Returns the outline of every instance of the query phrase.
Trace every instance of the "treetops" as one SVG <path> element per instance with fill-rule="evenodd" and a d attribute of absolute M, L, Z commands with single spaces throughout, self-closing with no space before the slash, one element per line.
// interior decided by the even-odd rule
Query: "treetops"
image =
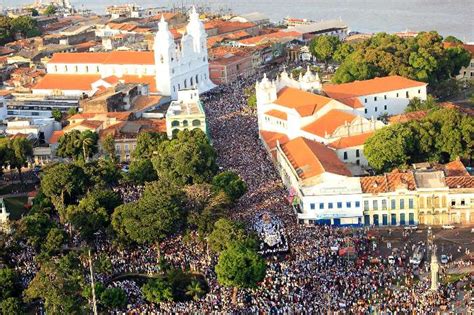
<path fill-rule="evenodd" d="M 318 36 L 311 43 L 311 51 L 315 57 L 324 62 L 331 60 L 341 63 L 332 79 L 333 83 L 344 83 L 359 80 L 365 80 L 388 75 L 400 75 L 411 79 L 429 83 L 432 88 L 436 88 L 441 83 L 457 75 L 462 67 L 468 65 L 471 59 L 471 54 L 460 45 L 445 45 L 442 37 L 436 32 L 420 32 L 415 38 L 402 38 L 398 36 L 384 33 L 379 33 L 364 41 L 352 44 L 342 43 L 334 36 Z M 446 37 L 448 41 L 452 42 L 454 37 Z"/>

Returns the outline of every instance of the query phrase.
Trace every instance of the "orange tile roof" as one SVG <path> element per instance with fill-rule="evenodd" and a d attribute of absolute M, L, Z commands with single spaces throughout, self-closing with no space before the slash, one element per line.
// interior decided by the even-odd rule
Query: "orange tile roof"
<path fill-rule="evenodd" d="M 446 184 L 450 189 L 465 188 L 474 188 L 474 176 L 454 176 L 450 177 L 446 177 L 445 180 Z"/>
<path fill-rule="evenodd" d="M 0 90 L 0 96 L 7 96 L 12 94 L 12 91 L 8 90 Z"/>
<path fill-rule="evenodd" d="M 346 167 L 338 158 L 334 151 L 320 143 L 299 137 L 282 144 L 281 147 L 285 155 L 297 173 L 299 178 L 306 179 L 321 175 L 326 172 L 346 176 L 351 176 L 351 172 Z"/>
<path fill-rule="evenodd" d="M 403 89 L 425 86 L 428 84 L 426 83 L 412 80 L 399 76 L 388 76 L 386 77 L 374 78 L 374 79 L 341 84 L 328 84 L 323 86 L 323 91 L 330 97 L 336 99 L 344 99 L 380 93 Z"/>
<path fill-rule="evenodd" d="M 392 172 L 377 176 L 360 177 L 361 188 L 364 193 L 375 193 L 392 192 L 399 188 L 406 188 L 412 191 L 416 189 L 416 184 L 414 176 L 412 172 L 403 173 L 396 170 Z"/>
<path fill-rule="evenodd" d="M 45 90 L 52 90 L 56 89 L 63 90 L 73 90 L 88 91 L 92 89 L 91 85 L 100 79 L 100 75 L 84 75 L 62 74 L 46 74 L 32 89 Z"/>
<path fill-rule="evenodd" d="M 103 125 L 104 121 L 94 120 L 87 119 L 74 124 L 71 124 L 63 128 L 63 131 L 66 132 L 71 131 L 76 129 L 76 127 L 84 127 L 93 131 L 97 130 L 99 128 Z"/>
<path fill-rule="evenodd" d="M 157 89 L 156 84 L 156 80 L 155 76 L 151 75 L 144 76 L 134 75 L 124 75 L 119 79 L 124 81 L 124 83 L 146 84 L 148 84 L 150 92 L 154 93 L 159 92 Z"/>
<path fill-rule="evenodd" d="M 235 22 L 219 20 L 214 20 L 204 23 L 205 30 L 206 29 L 210 29 L 217 28 L 217 33 L 220 35 L 232 32 L 234 32 L 251 28 L 257 26 L 253 23 L 249 22 Z"/>
<path fill-rule="evenodd" d="M 287 120 L 287 113 L 277 110 L 274 109 L 266 112 L 265 111 L 265 115 L 271 116 L 282 120 Z"/>
<path fill-rule="evenodd" d="M 64 135 L 64 131 L 62 130 L 58 130 L 60 131 L 53 131 L 52 135 L 51 136 L 48 141 L 48 143 L 53 144 L 54 144 L 58 143 L 59 139 Z"/>
<path fill-rule="evenodd" d="M 303 117 L 312 115 L 319 110 L 329 103 L 332 99 L 322 96 L 294 88 L 288 87 L 283 87 L 278 93 L 278 99 L 273 103 L 289 108 L 293 108 Z"/>
<path fill-rule="evenodd" d="M 241 44 L 250 45 L 258 44 L 268 42 L 274 42 L 289 41 L 295 39 L 301 38 L 302 34 L 298 32 L 293 31 L 289 32 L 278 31 L 278 32 L 267 34 L 257 36 L 245 39 L 239 41 Z"/>
<path fill-rule="evenodd" d="M 129 119 L 132 113 L 129 111 L 126 111 L 122 112 L 118 112 L 96 113 L 79 113 L 72 116 L 67 119 L 70 120 L 77 120 L 81 119 L 88 120 L 93 119 L 97 121 L 104 118 L 114 118 L 118 120 L 124 120 L 124 121 Z"/>
<path fill-rule="evenodd" d="M 364 106 L 359 99 L 360 98 L 354 97 L 353 98 L 339 99 L 337 100 L 340 102 L 355 109 L 362 108 L 364 108 Z"/>
<path fill-rule="evenodd" d="M 108 77 L 102 78 L 102 80 L 112 85 L 115 85 L 119 83 L 120 81 L 120 79 L 116 76 L 113 75 Z"/>
<path fill-rule="evenodd" d="M 318 119 L 302 128 L 305 131 L 320 137 L 325 137 L 326 133 L 330 135 L 339 127 L 344 125 L 345 123 L 349 123 L 353 121 L 358 116 L 350 113 L 339 110 L 334 109 L 329 111 Z"/>
<path fill-rule="evenodd" d="M 289 141 L 288 137 L 285 134 L 274 132 L 260 130 L 260 134 L 262 138 L 265 142 L 270 150 L 274 149 L 277 145 L 277 141 L 281 144 L 285 143 Z"/>
<path fill-rule="evenodd" d="M 373 132 L 368 132 L 370 133 L 365 133 L 358 135 L 340 138 L 340 139 L 333 142 L 329 144 L 330 147 L 336 149 L 341 149 L 359 146 L 363 145 L 369 137 L 370 137 L 375 133 Z"/>
<path fill-rule="evenodd" d="M 403 123 L 414 120 L 420 120 L 424 118 L 428 113 L 428 111 L 420 110 L 422 111 L 417 111 L 396 115 L 392 116 L 388 118 L 388 122 L 391 124 L 399 123 Z"/>
<path fill-rule="evenodd" d="M 443 167 L 446 177 L 457 176 L 470 176 L 469 173 L 462 162 L 460 160 L 456 160 L 443 165 Z"/>
<path fill-rule="evenodd" d="M 160 101 L 162 97 L 160 96 L 153 96 L 139 95 L 135 100 L 132 105 L 132 110 L 136 111 L 145 109 L 155 105 L 159 104 Z"/>
<path fill-rule="evenodd" d="M 155 63 L 153 51 L 113 51 L 109 52 L 91 52 L 69 53 L 55 53 L 49 62 L 49 63 L 70 64 L 80 64 L 84 63 L 91 64 L 139 64 L 154 65 Z"/>

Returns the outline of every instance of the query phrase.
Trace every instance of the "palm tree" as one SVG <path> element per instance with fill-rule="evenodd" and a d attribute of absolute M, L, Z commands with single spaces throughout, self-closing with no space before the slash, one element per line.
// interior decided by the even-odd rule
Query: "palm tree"
<path fill-rule="evenodd" d="M 84 160 L 86 162 L 88 161 L 90 152 L 92 148 L 94 145 L 94 141 L 92 138 L 88 137 L 84 137 L 82 140 L 82 145 Z"/>
<path fill-rule="evenodd" d="M 186 291 L 186 293 L 185 294 L 191 297 L 193 300 L 198 301 L 204 294 L 205 293 L 201 286 L 201 285 L 198 281 L 194 280 L 187 286 Z"/>

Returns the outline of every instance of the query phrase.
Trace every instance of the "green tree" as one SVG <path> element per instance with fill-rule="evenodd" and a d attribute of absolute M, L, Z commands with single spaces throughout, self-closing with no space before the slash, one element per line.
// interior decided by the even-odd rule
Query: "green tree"
<path fill-rule="evenodd" d="M 94 198 L 86 197 L 79 202 L 79 205 L 72 205 L 67 208 L 67 219 L 79 233 L 83 239 L 90 240 L 94 237 L 94 234 L 105 229 L 109 223 L 109 216 L 106 209 Z"/>
<path fill-rule="evenodd" d="M 22 304 L 20 299 L 15 297 L 10 297 L 0 302 L 0 310 L 2 315 L 18 315 L 25 314 Z"/>
<path fill-rule="evenodd" d="M 214 229 L 215 222 L 222 218 L 226 217 L 231 204 L 231 200 L 226 193 L 222 191 L 210 193 L 205 200 L 190 200 L 190 196 L 187 197 L 188 203 L 187 207 L 189 210 L 188 223 L 191 227 L 196 228 L 200 236 L 203 237 L 210 234 Z M 205 184 L 204 184 L 190 186 L 194 188 L 196 186 L 204 188 L 209 185 Z"/>
<path fill-rule="evenodd" d="M 77 108 L 73 107 L 72 107 L 70 108 L 69 108 L 67 112 L 68 116 L 72 116 L 76 114 L 77 114 Z"/>
<path fill-rule="evenodd" d="M 75 202 L 78 197 L 84 192 L 85 175 L 83 171 L 79 166 L 72 164 L 59 163 L 45 169 L 41 181 L 41 188 L 44 194 L 51 199 L 51 201 L 63 219 L 65 216 L 65 209 L 66 205 Z"/>
<path fill-rule="evenodd" d="M 173 291 L 169 283 L 165 279 L 161 278 L 153 279 L 148 280 L 146 284 L 141 288 L 144 298 L 148 301 L 154 303 L 158 303 L 166 301 L 173 301 Z"/>
<path fill-rule="evenodd" d="M 221 285 L 234 287 L 233 302 L 235 305 L 238 288 L 251 288 L 256 287 L 257 283 L 262 281 L 265 276 L 266 267 L 264 259 L 252 248 L 248 247 L 243 242 L 232 242 L 229 247 L 220 253 L 218 263 L 215 268 L 218 281 Z"/>
<path fill-rule="evenodd" d="M 128 173 L 126 177 L 127 179 L 136 184 L 142 185 L 146 183 L 146 182 L 150 182 L 154 181 L 158 179 L 157 173 L 153 166 L 153 164 L 150 159 L 134 159 L 130 164 Z"/>
<path fill-rule="evenodd" d="M 49 4 L 46 9 L 45 8 L 44 14 L 49 16 L 54 15 L 55 15 L 57 11 L 56 7 L 52 4 Z"/>
<path fill-rule="evenodd" d="M 100 253 L 94 263 L 94 271 L 100 273 L 107 274 L 111 274 L 113 270 L 113 266 L 111 260 L 106 253 Z"/>
<path fill-rule="evenodd" d="M 123 289 L 119 288 L 107 288 L 101 293 L 100 298 L 100 302 L 104 305 L 109 309 L 123 308 L 126 305 L 127 301 L 127 296 Z"/>
<path fill-rule="evenodd" d="M 116 163 L 117 158 L 115 148 L 115 140 L 113 136 L 114 135 L 109 134 L 103 138 L 101 142 L 101 146 L 104 151 L 107 155 L 107 157 L 115 163 Z"/>
<path fill-rule="evenodd" d="M 448 36 L 444 39 L 444 42 L 456 44 L 462 44 L 463 42 L 454 36 L 450 35 Z"/>
<path fill-rule="evenodd" d="M 37 36 L 41 35 L 41 32 L 38 27 L 36 20 L 34 19 L 30 16 L 20 16 L 11 20 L 11 30 L 13 34 L 19 34 L 24 38 L 34 37 Z"/>
<path fill-rule="evenodd" d="M 52 117 L 58 122 L 60 122 L 62 119 L 62 115 L 61 111 L 56 108 L 55 107 L 52 111 Z"/>
<path fill-rule="evenodd" d="M 11 28 L 11 21 L 12 19 L 10 17 L 1 15 L 0 18 L 0 45 L 4 45 L 9 42 L 13 41 L 13 34 Z"/>
<path fill-rule="evenodd" d="M 209 182 L 217 171 L 216 154 L 213 148 L 210 144 L 205 134 L 199 128 L 191 131 L 185 130 L 178 133 L 177 138 L 162 142 L 158 149 L 158 154 L 152 159 L 154 167 L 157 172 L 160 179 L 169 181 L 179 185 L 186 185 L 198 183 Z"/>
<path fill-rule="evenodd" d="M 426 100 L 422 100 L 416 97 L 410 100 L 408 105 L 405 110 L 405 112 L 411 112 L 418 111 L 431 110 L 435 108 L 438 108 L 438 104 L 437 104 L 435 99 L 430 95 L 428 95 Z"/>
<path fill-rule="evenodd" d="M 198 301 L 199 301 L 201 297 L 205 294 L 205 292 L 201 285 L 201 283 L 195 280 L 194 280 L 187 286 L 186 291 L 186 295 L 192 298 L 193 300 Z"/>
<path fill-rule="evenodd" d="M 27 301 L 31 301 L 37 299 L 41 299 L 44 303 L 45 310 L 49 314 L 73 314 L 82 313 L 85 305 L 85 301 L 80 294 L 81 292 L 81 286 L 84 280 L 79 259 L 74 254 L 69 254 L 60 258 L 57 262 L 51 261 L 47 261 L 43 263 L 28 287 L 24 292 Z"/>
<path fill-rule="evenodd" d="M 118 183 L 122 176 L 120 170 L 117 168 L 115 163 L 109 160 L 101 159 L 86 162 L 82 167 L 87 179 L 86 183 L 89 188 L 97 190 L 100 189 L 109 190 L 107 189 L 114 186 Z"/>
<path fill-rule="evenodd" d="M 22 168 L 26 166 L 28 160 L 32 157 L 33 153 L 33 149 L 31 143 L 28 139 L 24 138 L 15 138 L 9 141 L 8 144 L 9 153 L 7 156 L 9 164 L 11 168 L 16 168 L 19 174 L 20 180 L 23 184 Z"/>
<path fill-rule="evenodd" d="M 132 159 L 151 159 L 158 151 L 158 147 L 162 141 L 167 140 L 166 134 L 161 133 L 149 132 L 143 132 L 138 134 L 136 147 L 132 153 Z"/>
<path fill-rule="evenodd" d="M 246 184 L 239 176 L 239 175 L 234 172 L 230 171 L 225 171 L 213 177 L 212 183 L 216 188 L 216 189 L 224 191 L 231 199 L 233 201 L 235 201 L 245 194 L 248 188 Z"/>
<path fill-rule="evenodd" d="M 13 270 L 8 268 L 4 268 L 0 269 L 0 300 L 3 300 L 13 296 L 16 292 L 17 284 L 16 276 Z"/>
<path fill-rule="evenodd" d="M 225 250 L 230 246 L 232 242 L 237 241 L 243 241 L 247 238 L 247 234 L 244 228 L 239 224 L 234 222 L 227 219 L 219 219 L 215 224 L 214 229 L 208 238 L 209 247 L 215 252 L 219 253 Z"/>
<path fill-rule="evenodd" d="M 326 63 L 333 59 L 333 56 L 341 44 L 339 37 L 334 36 L 321 35 L 323 36 L 317 36 L 311 41 L 310 46 L 310 51 L 317 59 Z"/>
<path fill-rule="evenodd" d="M 342 44 L 338 46 L 332 57 L 334 61 L 338 62 L 339 64 L 343 63 L 348 56 L 354 51 L 354 47 L 350 44 L 346 43 L 342 43 Z"/>
<path fill-rule="evenodd" d="M 53 222 L 48 214 L 39 212 L 32 214 L 28 215 L 21 219 L 18 226 L 18 234 L 22 237 L 26 238 L 28 244 L 38 249 L 45 241 L 51 229 L 55 227 L 55 223 Z"/>
<path fill-rule="evenodd" d="M 184 208 L 184 193 L 178 188 L 163 181 L 153 182 L 147 185 L 142 198 L 138 202 L 121 206 L 115 209 L 112 219 L 112 224 L 115 231 L 121 236 L 138 243 L 149 243 L 158 242 L 180 229 L 183 223 L 185 214 L 183 210 Z"/>
<path fill-rule="evenodd" d="M 57 152 L 57 156 L 65 158 L 71 158 L 75 160 L 80 160 L 87 161 L 91 156 L 97 152 L 97 145 L 98 137 L 97 133 L 88 130 L 81 132 L 77 130 L 72 131 L 67 133 L 60 137 Z"/>
<path fill-rule="evenodd" d="M 42 246 L 44 250 L 48 253 L 53 255 L 58 253 L 60 252 L 62 247 L 65 243 L 67 239 L 67 236 L 65 232 L 61 229 L 54 227 L 49 230 L 49 231 L 46 237 L 46 241 L 44 242 Z"/>

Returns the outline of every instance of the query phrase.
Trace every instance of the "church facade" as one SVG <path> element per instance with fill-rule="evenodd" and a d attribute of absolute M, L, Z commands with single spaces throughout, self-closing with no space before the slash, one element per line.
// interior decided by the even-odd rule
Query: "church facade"
<path fill-rule="evenodd" d="M 88 94 L 94 91 L 92 84 L 103 78 L 115 77 L 125 83 L 140 83 L 148 84 L 150 93 L 164 95 L 176 99 L 178 91 L 182 89 L 197 88 L 200 93 L 206 92 L 215 86 L 210 79 L 207 48 L 207 34 L 196 10 L 193 8 L 190 14 L 189 22 L 179 44 L 175 42 L 166 22 L 163 17 L 159 23 L 159 29 L 155 36 L 154 51 L 124 51 L 77 53 L 61 53 L 55 54 L 47 65 L 47 74 L 33 89 L 33 94 L 54 95 L 62 94 L 70 96 Z"/>

